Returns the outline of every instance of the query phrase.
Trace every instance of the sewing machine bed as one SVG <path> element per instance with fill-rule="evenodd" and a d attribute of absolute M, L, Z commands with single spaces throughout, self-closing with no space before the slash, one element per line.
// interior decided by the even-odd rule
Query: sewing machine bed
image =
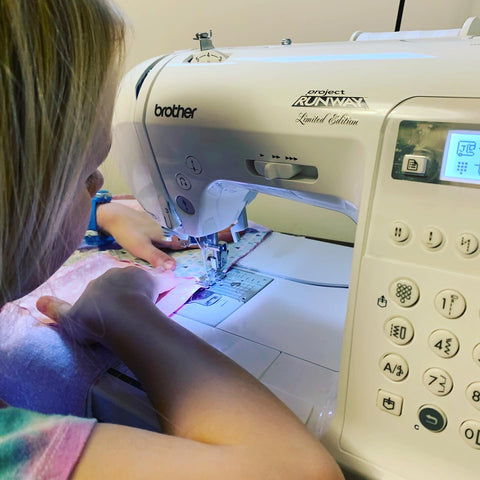
<path fill-rule="evenodd" d="M 224 287 L 205 292 L 174 314 L 172 319 L 185 327 L 231 358 L 255 376 L 286 404 L 317 436 L 321 435 L 335 410 L 336 396 L 344 320 L 346 311 L 350 270 L 353 248 L 289 235 L 272 233 L 256 248 L 238 262 L 227 277 L 225 285 L 236 287 L 244 278 L 259 291 L 243 297 L 232 295 Z M 155 414 L 139 385 L 125 366 L 119 365 L 100 378 L 91 390 L 89 403 L 90 413 L 103 421 L 111 421 L 156 430 L 160 429 Z"/>

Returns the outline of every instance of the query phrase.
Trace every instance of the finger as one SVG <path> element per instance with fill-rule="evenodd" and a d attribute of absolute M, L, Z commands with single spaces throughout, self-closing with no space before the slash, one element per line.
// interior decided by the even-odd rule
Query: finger
<path fill-rule="evenodd" d="M 189 248 L 198 248 L 198 245 L 194 243 L 195 244 L 190 244 L 188 240 L 183 240 L 176 236 L 173 236 L 172 238 L 171 236 L 170 247 L 173 250 L 183 250 Z"/>
<path fill-rule="evenodd" d="M 172 271 L 176 269 L 176 261 L 171 257 L 167 254 L 161 250 L 160 250 L 153 245 L 150 246 L 145 253 L 146 259 L 150 264 L 156 268 L 161 268 Z"/>
<path fill-rule="evenodd" d="M 166 253 L 159 249 L 149 241 L 142 242 L 141 248 L 136 247 L 128 249 L 130 252 L 138 257 L 143 259 L 149 262 L 153 267 L 158 268 L 162 268 L 165 270 L 175 270 L 176 266 L 176 261 Z"/>
<path fill-rule="evenodd" d="M 53 296 L 42 296 L 37 300 L 36 305 L 37 309 L 44 315 L 56 323 L 60 322 L 62 318 L 66 316 L 71 308 L 71 304 Z"/>

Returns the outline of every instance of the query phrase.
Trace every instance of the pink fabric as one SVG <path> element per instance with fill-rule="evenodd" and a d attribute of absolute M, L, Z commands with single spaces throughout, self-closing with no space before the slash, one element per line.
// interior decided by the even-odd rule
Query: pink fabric
<path fill-rule="evenodd" d="M 0 395 L 9 404 L 40 412 L 79 415 L 85 415 L 89 389 L 96 379 L 112 366 L 118 365 L 119 361 L 110 351 L 97 344 L 87 346 L 79 345 L 60 329 L 52 328 L 46 325 L 48 320 L 36 309 L 36 300 L 43 295 L 54 295 L 70 303 L 74 303 L 90 282 L 111 268 L 136 265 L 133 261 L 119 260 L 107 252 L 89 252 L 78 260 L 74 257 L 45 283 L 27 296 L 12 303 L 6 304 L 0 312 Z M 167 315 L 171 315 L 186 302 L 198 288 L 194 278 L 175 278 L 174 272 L 159 272 L 149 267 L 141 266 L 154 274 L 160 296 L 156 306 Z"/>
<path fill-rule="evenodd" d="M 182 306 L 193 294 L 199 288 L 194 278 L 177 278 L 172 271 L 161 271 L 126 260 L 120 260 L 114 257 L 107 252 L 96 252 L 70 265 L 64 266 L 51 277 L 48 281 L 26 296 L 14 303 L 28 311 L 33 317 L 42 322 L 49 320 L 36 309 L 36 302 L 42 295 L 52 295 L 72 304 L 80 297 L 90 281 L 94 280 L 111 268 L 122 268 L 134 265 L 147 271 L 154 277 L 157 286 L 159 298 L 156 306 L 169 317 Z"/>

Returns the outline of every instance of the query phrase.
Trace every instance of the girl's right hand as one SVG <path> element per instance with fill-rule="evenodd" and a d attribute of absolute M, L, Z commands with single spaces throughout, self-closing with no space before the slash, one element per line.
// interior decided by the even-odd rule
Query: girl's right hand
<path fill-rule="evenodd" d="M 44 296 L 39 298 L 36 305 L 39 311 L 50 319 L 69 336 L 80 343 L 108 343 L 112 323 L 123 317 L 119 314 L 126 302 L 144 302 L 153 303 L 160 292 L 156 278 L 141 268 L 132 266 L 124 268 L 114 268 L 108 271 L 95 280 L 91 281 L 79 299 L 72 305 L 54 296 Z M 141 318 L 136 318 L 131 321 L 141 321 Z"/>

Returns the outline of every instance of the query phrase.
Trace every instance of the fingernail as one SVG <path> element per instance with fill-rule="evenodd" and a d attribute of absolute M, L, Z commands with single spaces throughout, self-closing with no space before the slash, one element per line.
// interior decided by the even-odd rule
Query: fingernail
<path fill-rule="evenodd" d="M 53 320 L 46 317 L 42 317 L 44 318 L 37 318 L 38 322 L 46 326 L 55 327 L 59 327 L 58 323 Z"/>
<path fill-rule="evenodd" d="M 167 260 L 163 265 L 166 270 L 174 270 L 176 266 L 175 262 L 170 260 Z"/>

